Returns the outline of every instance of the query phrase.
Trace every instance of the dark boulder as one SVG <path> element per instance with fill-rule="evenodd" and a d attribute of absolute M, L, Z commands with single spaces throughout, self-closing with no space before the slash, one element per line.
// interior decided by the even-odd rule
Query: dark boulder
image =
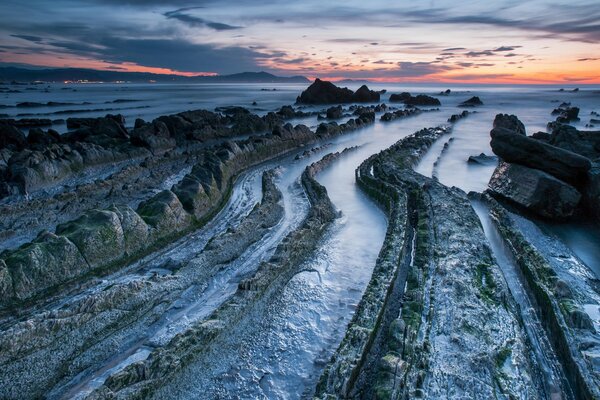
<path fill-rule="evenodd" d="M 503 131 L 510 132 L 522 135 L 526 135 L 526 130 L 524 125 L 515 115 L 503 114 L 497 114 L 494 120 L 493 125 L 494 129 L 502 129 Z"/>
<path fill-rule="evenodd" d="M 493 152 L 505 161 L 522 165 L 544 171 L 558 178 L 575 186 L 579 187 L 585 183 L 587 171 L 591 168 L 591 163 L 589 159 L 580 155 L 523 135 L 508 132 L 501 128 L 494 128 L 491 132 L 492 139 L 491 144 Z"/>
<path fill-rule="evenodd" d="M 379 102 L 380 98 L 380 93 L 369 89 L 366 85 L 362 85 L 353 95 L 353 102 L 364 103 Z"/>
<path fill-rule="evenodd" d="M 309 86 L 297 99 L 297 103 L 312 104 L 324 104 L 347 103 L 352 103 L 354 94 L 349 88 L 341 88 L 328 81 L 323 81 L 317 78 L 314 83 Z"/>
<path fill-rule="evenodd" d="M 278 114 L 282 117 L 286 119 L 290 119 L 295 117 L 296 113 L 293 107 L 289 105 L 283 105 L 277 113 Z"/>
<path fill-rule="evenodd" d="M 407 105 L 418 106 L 438 106 L 442 103 L 437 99 L 433 97 L 426 95 L 420 94 L 416 96 L 413 96 L 406 92 L 399 94 L 391 94 L 389 101 L 392 102 L 401 102 Z"/>
<path fill-rule="evenodd" d="M 17 128 L 11 124 L 0 121 L 0 149 L 7 148 L 14 150 L 21 150 L 27 145 L 27 141 L 25 135 Z"/>
<path fill-rule="evenodd" d="M 550 135 L 549 143 L 560 148 L 574 152 L 591 159 L 595 160 L 600 158 L 600 131 L 581 131 L 571 126 L 562 124 L 556 124 Z"/>
<path fill-rule="evenodd" d="M 403 103 L 407 100 L 408 100 L 412 97 L 410 93 L 406 92 L 402 92 L 404 93 L 396 94 L 391 94 L 389 100 L 391 102 L 399 102 Z"/>
<path fill-rule="evenodd" d="M 453 114 L 448 120 L 448 122 L 453 123 L 457 122 L 457 121 L 466 117 L 470 114 L 470 112 L 466 110 L 465 110 L 461 112 L 463 113 L 457 114 Z"/>
<path fill-rule="evenodd" d="M 491 178 L 489 184 L 490 191 L 493 196 L 509 201 L 536 214 L 549 219 L 565 219 L 573 215 L 581 199 L 581 194 L 572 186 L 542 171 L 515 164 L 502 162 L 498 165 Z"/>
<path fill-rule="evenodd" d="M 557 115 L 556 122 L 561 123 L 567 123 L 580 120 L 578 116 L 580 109 L 577 107 L 571 107 L 570 105 L 560 104 L 562 105 L 552 111 L 552 115 Z"/>
<path fill-rule="evenodd" d="M 343 110 L 341 106 L 335 106 L 327 109 L 326 114 L 328 119 L 339 119 L 343 117 Z"/>
<path fill-rule="evenodd" d="M 485 153 L 480 153 L 479 155 L 475 156 L 469 156 L 468 161 L 468 163 L 472 164 L 487 165 L 493 165 L 497 163 L 498 159 L 496 156 L 492 156 L 484 154 Z"/>
<path fill-rule="evenodd" d="M 158 151 L 166 151 L 176 146 L 176 140 L 170 137 L 170 133 L 165 123 L 164 122 L 156 120 L 151 123 L 146 123 L 135 128 L 131 131 L 130 138 L 132 144 L 145 147 L 149 149 L 154 153 Z"/>
<path fill-rule="evenodd" d="M 475 96 L 474 96 L 469 99 L 459 104 L 459 107 L 472 107 L 479 106 L 483 105 L 483 103 L 479 97 Z"/>
<path fill-rule="evenodd" d="M 60 134 L 54 130 L 50 129 L 46 132 L 39 128 L 31 128 L 26 139 L 31 146 L 36 147 L 43 148 L 51 144 L 60 143 L 61 139 Z"/>
<path fill-rule="evenodd" d="M 330 82 L 316 79 L 314 83 L 309 86 L 297 99 L 297 103 L 312 104 L 324 104 L 372 102 L 378 102 L 380 98 L 379 93 L 371 90 L 365 85 L 362 86 L 355 92 L 347 88 L 340 88 Z"/>

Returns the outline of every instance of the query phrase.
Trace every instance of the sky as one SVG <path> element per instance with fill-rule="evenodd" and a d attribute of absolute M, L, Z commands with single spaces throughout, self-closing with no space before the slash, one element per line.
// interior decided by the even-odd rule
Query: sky
<path fill-rule="evenodd" d="M 541 1 L 454 1 L 405 1 L 353 0 L 339 1 L 307 0 L 202 0 L 198 1 L 182 0 L 3 0 L 0 4 L 0 65 L 92 68 L 96 69 L 201 75 L 226 74 L 249 71 L 265 71 L 281 75 L 301 75 L 335 80 L 348 79 L 401 82 L 537 83 L 600 83 L 600 0 Z"/>

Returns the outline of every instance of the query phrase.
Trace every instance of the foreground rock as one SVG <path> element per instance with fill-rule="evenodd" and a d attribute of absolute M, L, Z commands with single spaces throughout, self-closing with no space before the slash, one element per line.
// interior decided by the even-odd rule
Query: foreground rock
<path fill-rule="evenodd" d="M 175 310 L 185 306 L 188 295 L 201 296 L 203 288 L 215 273 L 240 256 L 252 245 L 265 236 L 270 229 L 277 225 L 284 215 L 282 196 L 275 183 L 277 172 L 270 170 L 262 174 L 262 201 L 254 206 L 250 205 L 250 212 L 237 224 L 212 238 L 200 252 L 175 262 L 168 257 L 162 268 L 171 272 L 159 276 L 139 269 L 131 274 L 124 280 L 113 277 L 105 284 L 98 282 L 100 290 L 83 290 L 76 296 L 64 298 L 50 311 L 42 307 L 29 313 L 26 321 L 11 321 L 9 317 L 3 321 L 9 324 L 0 334 L 0 397 L 5 398 L 36 398 L 48 393 L 57 382 L 67 383 L 84 370 L 101 369 L 103 362 L 113 357 L 119 357 L 124 348 L 136 348 L 127 333 L 135 336 L 149 346 L 157 346 L 164 340 L 162 335 L 155 336 L 154 325 L 165 312 L 168 304 Z M 117 213 L 120 221 L 125 221 L 135 213 Z M 145 244 L 141 239 L 136 242 L 125 242 L 125 246 L 141 246 Z M 70 395 L 60 392 L 65 398 Z M 187 314 L 188 320 L 194 316 Z"/>
<path fill-rule="evenodd" d="M 496 170 L 490 182 L 491 193 L 499 198 L 507 199 L 545 218 L 564 219 L 575 214 L 590 214 L 598 220 L 600 215 L 600 183 L 598 163 L 600 159 L 600 136 L 598 132 L 586 131 L 579 131 L 573 127 L 562 124 L 555 124 L 551 133 L 538 132 L 529 138 L 525 134 L 525 126 L 514 116 L 498 114 L 494 122 L 494 127 L 490 133 L 492 137 L 491 146 L 495 154 L 511 165 L 503 164 Z"/>
<path fill-rule="evenodd" d="M 574 214 L 581 200 L 581 194 L 572 186 L 540 170 L 532 169 L 521 165 L 502 162 L 495 170 L 489 182 L 489 188 L 493 195 L 510 201 L 541 216 L 553 219 L 566 219 Z"/>
<path fill-rule="evenodd" d="M 314 179 L 314 175 L 335 158 L 339 157 L 339 153 L 324 157 L 322 161 L 313 164 L 304 170 L 301 181 L 311 204 L 308 214 L 299 228 L 293 231 L 282 241 L 269 261 L 261 263 L 254 274 L 240 283 L 236 292 L 208 316 L 197 322 L 184 332 L 176 336 L 166 345 L 151 352 L 147 359 L 134 363 L 123 370 L 110 375 L 104 384 L 89 396 L 93 399 L 102 399 L 118 397 L 147 397 L 153 394 L 160 398 L 157 391 L 166 389 L 176 374 L 181 373 L 190 368 L 209 352 L 211 346 L 218 346 L 236 326 L 257 322 L 254 316 L 259 316 L 269 302 L 282 291 L 287 282 L 301 270 L 301 265 L 315 250 L 323 235 L 337 216 L 335 209 L 328 197 L 326 189 Z"/>
<path fill-rule="evenodd" d="M 503 128 L 495 127 L 490 133 L 492 138 L 491 142 L 491 146 L 494 153 L 507 162 L 520 164 L 532 168 L 541 170 L 550 174 L 557 178 L 574 185 L 579 186 L 584 184 L 587 173 L 591 167 L 591 163 L 589 159 L 580 155 L 523 135 L 516 131 L 510 132 Z"/>
<path fill-rule="evenodd" d="M 347 88 L 340 88 L 330 82 L 316 79 L 314 83 L 309 86 L 297 99 L 297 103 L 308 104 L 325 104 L 364 103 L 377 102 L 381 99 L 379 93 L 368 89 L 366 85 L 362 86 L 355 92 Z"/>
<path fill-rule="evenodd" d="M 541 310 L 539 314 L 552 346 L 561 363 L 574 398 L 583 399 L 600 399 L 600 325 L 595 320 L 600 302 L 600 292 L 598 288 L 596 276 L 561 242 L 544 234 L 532 223 L 508 211 L 492 199 L 487 198 L 490 209 L 490 215 L 504 241 L 506 248 L 511 252 L 531 295 Z"/>
<path fill-rule="evenodd" d="M 411 170 L 412 166 L 445 131 L 428 129 L 410 136 L 363 163 L 357 171 L 357 180 L 363 189 L 386 209 L 390 218 L 386 238 L 369 285 L 348 328 L 344 339 L 325 370 L 316 391 L 316 398 L 470 398 L 473 392 L 484 398 L 494 398 L 497 387 L 505 396 L 517 398 L 541 398 L 541 391 L 534 382 L 534 369 L 529 360 L 525 336 L 502 275 L 492 257 L 478 219 L 462 191 L 448 188 Z M 515 371 L 504 368 L 505 363 L 516 366 Z"/>

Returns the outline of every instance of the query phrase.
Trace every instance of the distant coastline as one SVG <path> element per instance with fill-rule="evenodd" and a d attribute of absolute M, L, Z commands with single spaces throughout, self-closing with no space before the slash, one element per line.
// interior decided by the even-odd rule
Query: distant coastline
<path fill-rule="evenodd" d="M 201 76 L 191 76 L 137 72 L 104 71 L 91 69 L 67 68 L 32 69 L 13 67 L 0 67 L 0 82 L 46 82 L 93 83 L 102 82 L 111 83 L 115 82 L 142 83 L 154 82 L 161 83 L 235 83 L 304 83 L 309 82 L 308 78 L 301 76 L 282 77 L 265 72 L 245 72 L 227 75 Z"/>

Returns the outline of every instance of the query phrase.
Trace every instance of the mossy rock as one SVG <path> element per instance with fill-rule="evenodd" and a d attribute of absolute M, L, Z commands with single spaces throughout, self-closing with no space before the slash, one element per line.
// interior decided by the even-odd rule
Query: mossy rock
<path fill-rule="evenodd" d="M 4 260 L 0 259 L 0 303 L 4 303 L 8 301 L 14 297 L 14 292 L 12 280 L 12 277 Z"/>
<path fill-rule="evenodd" d="M 125 241 L 125 252 L 129 255 L 134 254 L 144 249 L 148 246 L 148 240 L 150 233 L 150 228 L 142 218 L 133 209 L 128 206 L 112 206 L 109 210 L 116 213 L 119 219 L 123 230 Z"/>
<path fill-rule="evenodd" d="M 171 235 L 178 231 L 188 229 L 192 222 L 192 216 L 186 212 L 182 204 L 175 194 L 168 189 L 157 194 L 150 199 L 140 204 L 137 211 L 144 221 L 155 229 L 154 234 L 159 238 Z"/>
<path fill-rule="evenodd" d="M 45 231 L 33 241 L 8 254 L 5 262 L 11 274 L 15 297 L 20 300 L 29 298 L 44 290 L 77 276 L 84 274 L 89 270 L 89 265 L 83 257 L 76 245 L 64 236 L 59 236 Z"/>
<path fill-rule="evenodd" d="M 88 210 L 84 215 L 75 220 L 59 225 L 56 229 L 56 233 L 66 237 L 75 244 L 92 268 L 97 268 L 106 266 L 123 257 L 125 252 L 125 239 L 123 229 L 119 217 L 115 212 L 107 210 L 96 210 Z"/>
<path fill-rule="evenodd" d="M 178 183 L 173 186 L 172 190 L 180 200 L 185 210 L 193 214 L 199 218 L 206 212 L 210 204 L 210 200 L 207 195 L 200 180 L 195 175 L 188 174 Z"/>

